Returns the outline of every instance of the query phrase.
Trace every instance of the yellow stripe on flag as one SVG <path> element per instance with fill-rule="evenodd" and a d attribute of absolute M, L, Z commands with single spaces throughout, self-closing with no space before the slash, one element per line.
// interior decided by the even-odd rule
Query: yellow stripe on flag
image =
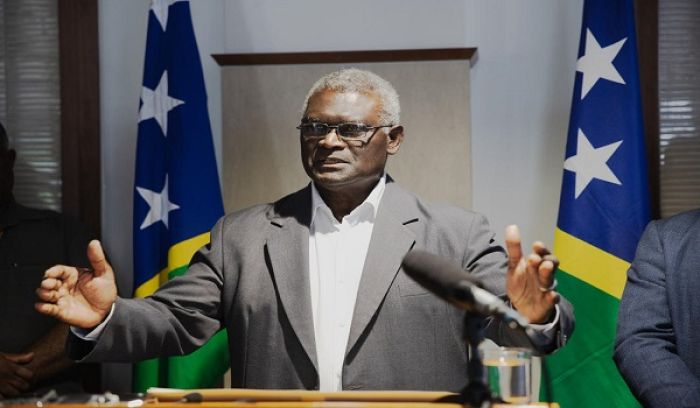
<path fill-rule="evenodd" d="M 164 283 L 168 280 L 168 275 L 171 271 L 188 264 L 196 251 L 210 242 L 210 233 L 207 232 L 176 244 L 171 247 L 168 252 L 168 268 L 163 269 L 156 275 L 138 287 L 135 292 L 135 297 L 140 298 L 146 297 L 151 295 Z"/>
<path fill-rule="evenodd" d="M 207 245 L 210 241 L 210 233 L 207 232 L 194 237 L 176 244 L 171 247 L 168 253 L 168 263 L 169 271 L 176 269 L 188 264 L 195 252 L 205 245 Z"/>
<path fill-rule="evenodd" d="M 554 243 L 554 251 L 560 262 L 560 269 L 620 300 L 626 282 L 627 270 L 631 267 L 629 263 L 557 228 L 555 232 Z"/>
<path fill-rule="evenodd" d="M 168 268 L 161 270 L 158 274 L 153 276 L 152 278 L 145 282 L 136 289 L 134 297 L 139 298 L 144 298 L 151 295 L 164 283 L 168 280 Z"/>

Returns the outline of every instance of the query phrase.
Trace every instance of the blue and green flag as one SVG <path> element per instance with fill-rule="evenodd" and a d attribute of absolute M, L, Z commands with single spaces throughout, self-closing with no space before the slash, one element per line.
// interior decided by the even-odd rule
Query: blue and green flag
<path fill-rule="evenodd" d="M 207 99 L 201 63 L 193 29 L 188 0 L 153 0 L 149 12 L 144 71 L 139 116 L 134 201 L 134 279 L 135 297 L 147 297 L 166 281 L 184 273 L 194 252 L 209 242 L 209 230 L 224 213 L 207 105 Z M 222 330 L 203 347 L 188 356 L 163 359 L 154 359 L 138 364 L 134 371 L 134 390 L 143 391 L 152 386 L 183 388 L 212 387 L 227 369 L 229 360 L 226 333 Z"/>
<path fill-rule="evenodd" d="M 612 358 L 618 307 L 626 280 L 626 273 L 634 256 L 637 243 L 650 217 L 650 206 L 640 93 L 633 0 L 585 0 L 569 130 L 568 134 L 558 220 L 554 243 L 554 251 L 560 259 L 559 291 L 574 304 L 576 316 L 576 332 L 567 346 L 546 360 L 553 400 L 559 402 L 563 408 L 580 407 L 626 407 L 639 405 L 620 376 Z"/>

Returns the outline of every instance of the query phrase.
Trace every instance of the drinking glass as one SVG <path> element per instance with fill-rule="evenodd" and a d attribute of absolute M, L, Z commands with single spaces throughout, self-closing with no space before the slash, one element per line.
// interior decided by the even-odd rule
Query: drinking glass
<path fill-rule="evenodd" d="M 515 404 L 531 403 L 531 359 L 532 355 L 531 351 L 523 348 L 499 347 L 494 348 L 481 348 L 480 351 L 487 381 L 492 394 L 500 398 L 505 402 Z"/>

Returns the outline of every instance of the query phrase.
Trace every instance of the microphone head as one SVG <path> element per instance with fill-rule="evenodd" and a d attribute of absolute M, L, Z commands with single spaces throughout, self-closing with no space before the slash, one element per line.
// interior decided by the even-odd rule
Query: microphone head
<path fill-rule="evenodd" d="M 444 300 L 459 308 L 487 316 L 491 315 L 498 316 L 510 325 L 512 324 L 524 328 L 530 327 L 528 321 L 497 296 L 483 289 L 481 283 L 458 265 L 441 257 L 422 250 L 415 250 L 408 253 L 402 261 L 402 266 L 405 273 L 421 285 Z"/>
<path fill-rule="evenodd" d="M 473 297 L 469 286 L 482 286 L 480 282 L 455 263 L 423 250 L 412 250 L 403 258 L 402 267 L 406 274 L 422 286 L 443 299 L 462 308 L 470 308 Z"/>

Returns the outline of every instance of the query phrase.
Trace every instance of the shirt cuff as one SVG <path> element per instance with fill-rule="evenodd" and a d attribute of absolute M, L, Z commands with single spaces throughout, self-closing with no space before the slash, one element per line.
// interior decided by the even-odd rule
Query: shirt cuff
<path fill-rule="evenodd" d="M 558 303 L 555 307 L 555 314 L 552 321 L 546 324 L 530 324 L 530 327 L 534 333 L 531 339 L 535 346 L 546 346 L 551 345 L 557 335 L 560 317 L 560 311 Z"/>
<path fill-rule="evenodd" d="M 86 329 L 78 327 L 72 326 L 70 328 L 71 332 L 77 337 L 83 340 L 89 341 L 96 342 L 101 333 L 103 332 L 104 328 L 113 315 L 116 303 L 115 301 L 112 306 L 109 314 L 99 325 L 92 329 Z"/>

